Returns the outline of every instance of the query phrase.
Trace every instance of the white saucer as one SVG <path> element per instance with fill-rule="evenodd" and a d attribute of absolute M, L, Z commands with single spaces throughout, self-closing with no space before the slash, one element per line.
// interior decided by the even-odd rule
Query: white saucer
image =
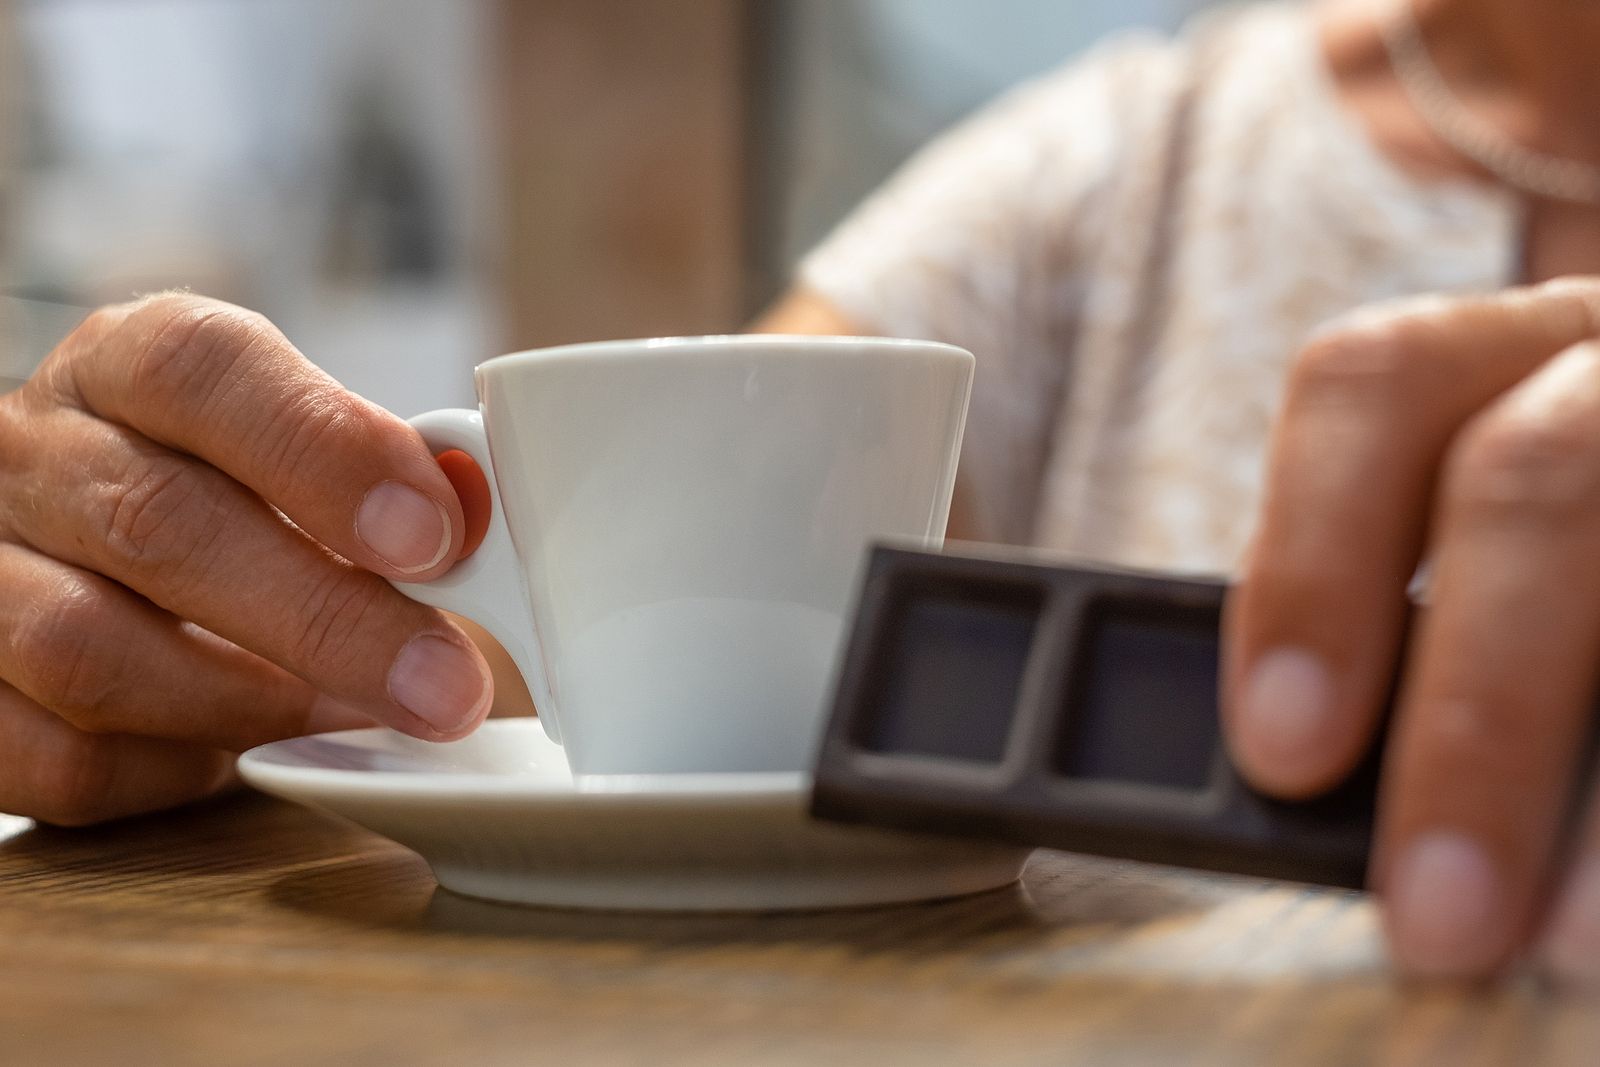
<path fill-rule="evenodd" d="M 1010 846 L 902 834 L 812 821 L 806 813 L 810 779 L 800 773 L 572 776 L 563 755 L 534 719 L 491 720 L 466 740 L 446 745 L 419 742 L 383 728 L 283 740 L 242 755 L 238 767 L 246 780 L 264 791 L 353 820 L 422 854 L 442 886 L 467 896 L 560 907 L 642 910 L 758 910 L 826 908 L 928 900 L 997 888 L 1016 881 L 1029 850 Z"/>

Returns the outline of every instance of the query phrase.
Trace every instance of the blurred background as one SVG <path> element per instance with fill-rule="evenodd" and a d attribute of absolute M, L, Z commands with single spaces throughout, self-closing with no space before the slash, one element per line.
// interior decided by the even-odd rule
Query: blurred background
<path fill-rule="evenodd" d="M 777 293 L 794 261 L 916 146 L 1008 85 L 1058 64 L 1106 33 L 1133 25 L 1174 27 L 1206 0 L 0 0 L 0 388 L 24 376 L 89 306 L 181 286 L 263 310 L 310 356 L 349 386 L 403 415 L 471 401 L 470 367 L 501 351 L 576 340 L 735 330 Z"/>

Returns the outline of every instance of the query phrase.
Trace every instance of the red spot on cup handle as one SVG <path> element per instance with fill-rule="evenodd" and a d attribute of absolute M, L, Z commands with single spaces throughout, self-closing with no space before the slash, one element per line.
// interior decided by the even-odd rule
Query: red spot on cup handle
<path fill-rule="evenodd" d="M 474 459 L 465 451 L 454 449 L 442 453 L 435 458 L 452 486 L 461 504 L 465 519 L 465 532 L 461 559 L 470 556 L 481 544 L 488 530 L 493 506 L 488 480 Z"/>

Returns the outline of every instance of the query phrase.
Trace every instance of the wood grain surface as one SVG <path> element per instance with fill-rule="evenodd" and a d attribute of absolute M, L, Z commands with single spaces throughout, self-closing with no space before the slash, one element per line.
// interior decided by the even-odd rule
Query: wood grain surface
<path fill-rule="evenodd" d="M 1360 896 L 1040 852 L 1017 889 L 923 906 L 787 915 L 640 916 L 517 909 L 469 901 L 438 889 L 418 857 L 364 831 L 279 802 L 245 794 L 203 808 L 87 831 L 46 830 L 0 815 L 0 1064 L 740 1064 L 1507 1064 L 1600 1062 L 1600 1003 L 1556 995 L 1523 978 L 1492 989 L 1404 988 L 1386 973 L 1370 907 Z"/>

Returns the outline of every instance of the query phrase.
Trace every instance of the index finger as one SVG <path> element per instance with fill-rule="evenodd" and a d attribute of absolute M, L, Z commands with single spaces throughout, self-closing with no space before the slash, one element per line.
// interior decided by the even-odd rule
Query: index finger
<path fill-rule="evenodd" d="M 1260 787 L 1282 795 L 1308 795 L 1330 787 L 1354 767 L 1370 742 L 1395 674 L 1407 609 L 1406 588 L 1423 550 L 1439 465 L 1453 436 L 1474 414 L 1554 355 L 1600 330 L 1600 281 L 1585 280 L 1520 289 L 1489 297 L 1423 301 L 1370 313 L 1313 341 L 1295 367 L 1272 443 L 1263 510 L 1254 545 L 1229 602 L 1223 702 L 1232 749 L 1242 770 Z"/>
<path fill-rule="evenodd" d="M 310 362 L 264 317 L 233 305 L 188 294 L 167 294 L 95 312 L 62 346 L 45 367 L 44 380 L 63 400 L 208 462 L 252 489 L 321 543 L 363 567 L 395 578 L 424 579 L 440 574 L 462 549 L 463 514 L 455 492 L 417 433 L 395 416 L 345 389 Z"/>

